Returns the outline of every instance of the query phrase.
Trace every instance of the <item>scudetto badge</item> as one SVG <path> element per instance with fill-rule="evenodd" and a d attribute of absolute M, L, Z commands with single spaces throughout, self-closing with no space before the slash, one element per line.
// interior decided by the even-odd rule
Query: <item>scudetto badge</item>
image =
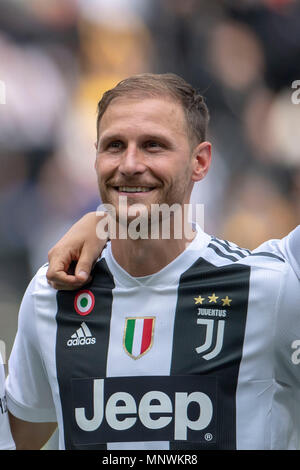
<path fill-rule="evenodd" d="M 75 297 L 74 302 L 74 307 L 77 313 L 82 316 L 88 315 L 93 310 L 95 303 L 95 298 L 93 294 L 90 290 L 80 290 Z"/>
<path fill-rule="evenodd" d="M 153 335 L 154 331 L 155 317 L 133 317 L 129 318 L 126 318 L 125 328 L 123 340 L 123 346 L 127 354 L 134 359 L 137 359 L 144 355 L 151 347 L 153 343 Z"/>

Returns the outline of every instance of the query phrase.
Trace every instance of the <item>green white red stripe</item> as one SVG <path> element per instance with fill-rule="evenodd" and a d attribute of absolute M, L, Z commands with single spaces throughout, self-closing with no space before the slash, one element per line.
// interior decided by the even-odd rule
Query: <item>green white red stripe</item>
<path fill-rule="evenodd" d="M 124 336 L 124 342 L 123 344 L 126 351 L 129 355 L 135 359 L 139 358 L 151 348 L 153 340 L 154 325 L 155 317 L 136 317 L 134 318 L 127 318 L 126 320 Z"/>

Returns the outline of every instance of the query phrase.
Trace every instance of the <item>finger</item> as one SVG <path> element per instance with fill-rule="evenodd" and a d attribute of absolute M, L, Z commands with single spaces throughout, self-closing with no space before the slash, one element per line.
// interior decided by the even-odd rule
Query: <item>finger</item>
<path fill-rule="evenodd" d="M 76 280 L 75 275 L 71 280 L 70 277 L 67 281 L 63 282 L 53 281 L 48 281 L 48 284 L 53 288 L 56 290 L 70 290 L 68 291 L 80 289 L 83 285 L 83 283 Z M 89 282 L 91 281 L 91 277 L 89 277 L 87 282 Z"/>
<path fill-rule="evenodd" d="M 85 284 L 91 281 L 91 276 L 87 272 L 83 277 L 81 272 L 79 277 L 75 276 L 75 267 L 71 264 L 76 262 L 70 262 L 69 267 L 66 262 L 61 260 L 62 254 L 60 257 L 56 256 L 54 257 L 52 256 L 46 275 L 48 283 L 50 286 L 57 290 L 73 290 L 78 289 Z M 83 260 L 83 266 L 86 266 L 84 259 Z"/>
<path fill-rule="evenodd" d="M 52 269 L 48 269 L 47 273 L 46 274 L 47 280 L 50 285 L 54 284 L 69 285 L 73 285 L 79 283 L 74 274 L 70 274 L 66 272 L 65 268 L 61 269 L 56 269 L 54 266 Z"/>
<path fill-rule="evenodd" d="M 49 262 L 49 264 L 46 275 L 48 281 L 56 281 L 58 276 L 59 280 L 63 275 L 67 273 L 68 268 L 71 262 L 71 259 L 64 259 L 64 257 L 63 256 L 58 254 L 57 256 L 52 256 L 52 257 Z"/>
<path fill-rule="evenodd" d="M 94 253 L 87 249 L 83 247 L 75 269 L 75 275 L 77 280 L 83 283 L 89 282 L 88 281 L 88 280 L 91 274 L 92 269 L 98 256 L 98 253 Z"/>

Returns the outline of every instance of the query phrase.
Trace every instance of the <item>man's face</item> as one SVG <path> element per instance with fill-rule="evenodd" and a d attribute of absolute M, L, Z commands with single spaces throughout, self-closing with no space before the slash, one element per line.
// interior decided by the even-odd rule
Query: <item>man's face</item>
<path fill-rule="evenodd" d="M 135 99 L 126 97 L 113 100 L 105 112 L 100 122 L 97 156 L 95 165 L 102 202 L 108 204 L 112 204 L 116 209 L 118 215 L 119 200 L 120 196 L 126 196 L 128 206 L 138 203 L 145 206 L 150 215 L 152 204 L 188 204 L 193 184 L 192 176 L 195 163 L 191 157 L 192 151 L 187 132 L 187 125 L 183 109 L 178 103 L 170 99 L 158 98 Z"/>

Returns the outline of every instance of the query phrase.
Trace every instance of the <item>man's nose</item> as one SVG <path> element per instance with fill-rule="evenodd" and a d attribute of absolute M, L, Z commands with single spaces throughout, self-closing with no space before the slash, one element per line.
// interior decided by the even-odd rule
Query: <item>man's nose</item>
<path fill-rule="evenodd" d="M 143 173 L 145 170 L 145 166 L 142 153 L 135 144 L 129 145 L 126 150 L 123 154 L 120 163 L 119 167 L 119 171 L 123 174 L 127 176 L 133 175 L 137 173 Z"/>

